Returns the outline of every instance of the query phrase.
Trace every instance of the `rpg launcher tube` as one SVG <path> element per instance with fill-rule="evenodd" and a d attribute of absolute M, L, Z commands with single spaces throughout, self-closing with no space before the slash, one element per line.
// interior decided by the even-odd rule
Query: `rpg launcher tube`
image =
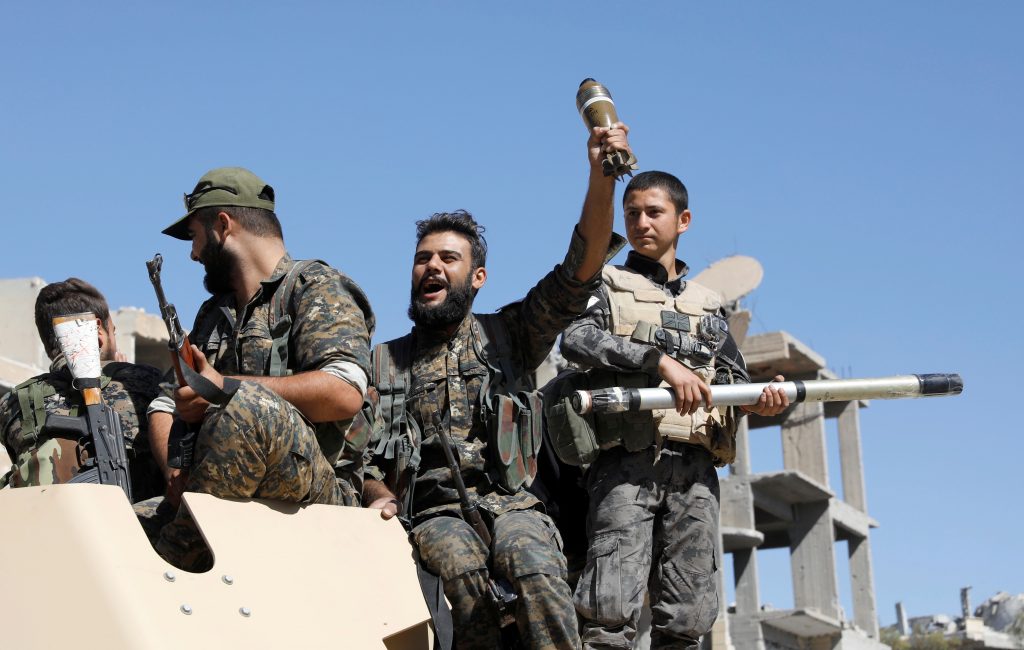
<path fill-rule="evenodd" d="M 847 401 L 874 399 L 892 399 L 958 395 L 963 391 L 963 381 L 959 374 L 950 373 L 904 375 L 876 378 L 836 379 L 724 385 L 710 386 L 714 406 L 736 406 L 756 404 L 766 385 L 778 388 L 787 395 L 791 403 Z M 576 391 L 572 397 L 573 408 L 578 414 L 595 413 L 611 413 L 674 408 L 675 394 L 670 388 L 624 388 L 614 387 L 589 391 Z"/>

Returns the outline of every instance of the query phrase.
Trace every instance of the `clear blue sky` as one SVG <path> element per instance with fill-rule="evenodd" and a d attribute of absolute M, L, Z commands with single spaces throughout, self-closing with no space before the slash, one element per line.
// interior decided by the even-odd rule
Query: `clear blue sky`
<path fill-rule="evenodd" d="M 1021 454 L 1017 371 L 1024 359 L 1018 329 L 1024 318 L 1017 278 L 1022 242 L 1024 5 L 1010 2 L 800 3 L 437 3 L 235 2 L 7 3 L 0 26 L 0 183 L 5 241 L 0 277 L 88 278 L 103 289 L 113 305 L 155 306 L 142 263 L 158 250 L 165 254 L 166 287 L 187 321 L 203 298 L 200 267 L 188 261 L 187 246 L 158 233 L 182 212 L 181 197 L 209 167 L 247 165 L 275 186 L 287 243 L 296 257 L 324 257 L 362 283 L 378 312 L 378 341 L 404 333 L 414 221 L 435 211 L 466 208 L 486 224 L 491 248 L 489 281 L 476 306 L 487 311 L 519 297 L 562 256 L 585 189 L 585 131 L 572 103 L 579 80 L 591 75 L 612 88 L 642 168 L 668 170 L 682 177 L 690 189 L 695 224 L 681 242 L 682 255 L 696 270 L 728 254 L 751 254 L 765 265 L 765 281 L 747 303 L 756 310 L 752 332 L 785 329 L 815 348 L 841 374 L 866 376 L 947 370 L 963 373 L 967 389 L 958 399 L 872 404 L 862 415 L 869 507 L 881 525 L 872 539 L 880 620 L 891 623 L 896 599 L 913 614 L 958 611 L 958 587 L 973 584 L 976 601 L 998 590 L 1024 591 Z M 790 607 L 788 559 L 770 554 L 763 563 L 763 600 Z M 755 443 L 754 469 L 779 468 L 778 436 L 764 431 Z"/>

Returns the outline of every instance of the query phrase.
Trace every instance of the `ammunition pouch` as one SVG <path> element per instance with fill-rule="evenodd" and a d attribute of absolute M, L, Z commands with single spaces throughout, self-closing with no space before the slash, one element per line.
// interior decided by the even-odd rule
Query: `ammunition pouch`
<path fill-rule="evenodd" d="M 594 416 L 596 438 L 601 448 L 608 448 L 621 445 L 631 452 L 644 450 L 656 442 L 654 412 L 650 411 L 627 412 L 604 414 Z M 591 370 L 591 386 L 598 387 L 648 388 L 651 384 L 650 377 L 643 373 L 626 373 L 600 369 Z"/>
<path fill-rule="evenodd" d="M 556 454 L 563 463 L 576 466 L 593 463 L 601 450 L 621 445 L 631 452 L 645 449 L 655 443 L 655 421 L 652 412 L 626 412 L 596 415 L 592 414 L 580 415 L 572 408 L 571 397 L 576 390 L 585 390 L 615 386 L 630 388 L 643 388 L 651 386 L 647 375 L 635 373 L 623 373 L 600 369 L 581 371 L 570 369 L 561 373 L 544 388 L 545 410 L 548 432 Z"/>
<path fill-rule="evenodd" d="M 572 394 L 577 390 L 590 390 L 589 374 L 573 369 L 569 369 L 562 372 L 543 388 L 544 402 L 544 413 L 549 437 L 555 453 L 561 462 L 574 466 L 588 465 L 596 460 L 600 447 L 597 441 L 592 414 L 580 415 L 574 409 L 571 402 Z"/>
<path fill-rule="evenodd" d="M 491 478 L 502 489 L 511 494 L 530 484 L 537 473 L 537 461 L 543 438 L 543 401 L 538 391 L 522 391 L 513 395 L 497 394 L 481 404 L 482 416 L 487 424 L 491 442 L 492 467 Z"/>

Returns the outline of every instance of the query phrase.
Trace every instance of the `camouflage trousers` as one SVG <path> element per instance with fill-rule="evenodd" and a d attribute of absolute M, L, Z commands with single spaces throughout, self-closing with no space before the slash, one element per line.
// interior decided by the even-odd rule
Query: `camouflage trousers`
<path fill-rule="evenodd" d="M 580 643 L 571 592 L 565 581 L 566 567 L 559 534 L 549 516 L 535 510 L 521 510 L 504 513 L 495 519 L 493 529 L 493 552 L 489 552 L 471 527 L 460 518 L 449 516 L 436 517 L 414 527 L 412 536 L 426 569 L 442 578 L 445 594 L 451 605 L 456 648 L 494 650 L 501 647 L 499 623 L 488 597 L 487 585 L 489 556 L 496 577 L 510 581 L 518 597 L 516 604 L 516 622 L 523 648 L 580 648 Z"/>
<path fill-rule="evenodd" d="M 629 453 L 622 446 L 602 451 L 585 478 L 591 496 L 588 523 L 589 546 L 586 566 L 575 591 L 575 604 L 583 625 L 582 636 L 585 649 L 631 648 L 646 590 L 649 594 L 652 614 L 651 648 L 694 648 L 700 637 L 710 630 L 718 614 L 716 542 L 719 512 L 719 483 L 712 456 L 704 449 L 694 445 L 666 442 L 658 458 L 655 449 Z"/>
<path fill-rule="evenodd" d="M 291 404 L 258 383 L 245 381 L 225 406 L 210 410 L 198 434 L 193 460 L 184 491 L 205 493 L 224 498 L 263 498 L 294 502 L 341 505 L 345 501 L 343 488 L 336 479 L 334 470 L 321 451 L 314 430 Z M 167 561 L 183 569 L 202 572 L 211 566 L 212 558 L 186 508 L 179 508 L 176 518 L 161 530 L 155 548 Z"/>

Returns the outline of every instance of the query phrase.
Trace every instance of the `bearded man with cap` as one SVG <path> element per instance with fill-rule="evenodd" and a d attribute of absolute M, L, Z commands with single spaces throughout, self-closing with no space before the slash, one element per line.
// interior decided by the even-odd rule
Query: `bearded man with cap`
<path fill-rule="evenodd" d="M 352 421 L 362 408 L 367 387 L 374 317 L 365 294 L 351 279 L 321 261 L 296 261 L 288 254 L 274 206 L 274 189 L 245 168 L 229 167 L 210 170 L 185 197 L 187 213 L 163 233 L 192 243 L 191 258 L 205 266 L 204 285 L 212 295 L 200 308 L 190 335 L 199 373 L 219 389 L 204 397 L 188 386 L 179 386 L 149 407 L 153 447 L 165 451 L 173 413 L 186 422 L 199 427 L 191 467 L 180 474 L 166 466 L 166 456 L 159 454 L 169 483 L 168 500 L 176 502 L 181 489 L 230 498 L 256 497 L 306 503 L 357 505 L 361 486 L 361 457 L 365 441 L 353 435 Z M 182 510 L 161 532 L 156 549 L 170 562 L 195 570 L 209 565 L 210 557 L 187 513 Z"/>

